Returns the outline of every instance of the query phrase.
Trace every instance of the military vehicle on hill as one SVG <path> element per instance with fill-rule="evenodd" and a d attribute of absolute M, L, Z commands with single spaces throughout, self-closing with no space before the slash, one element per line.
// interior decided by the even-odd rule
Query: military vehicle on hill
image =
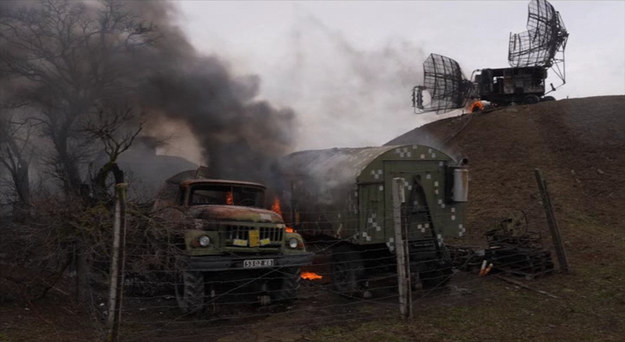
<path fill-rule="evenodd" d="M 511 67 L 501 68 L 486 68 L 474 70 L 469 80 L 465 78 L 457 61 L 451 58 L 434 53 L 430 54 L 423 64 L 423 84 L 413 87 L 413 105 L 416 113 L 431 112 L 442 113 L 465 107 L 471 112 L 484 109 L 484 103 L 493 106 L 506 106 L 512 104 L 533 104 L 543 101 L 556 100 L 551 96 L 544 96 L 566 83 L 564 52 L 569 35 L 558 11 L 546 0 L 531 0 L 528 9 L 527 31 L 510 35 L 508 49 L 508 62 Z M 546 91 L 546 81 L 549 69 L 562 82 L 557 87 L 550 83 L 550 89 Z M 426 92 L 430 99 L 423 98 Z"/>

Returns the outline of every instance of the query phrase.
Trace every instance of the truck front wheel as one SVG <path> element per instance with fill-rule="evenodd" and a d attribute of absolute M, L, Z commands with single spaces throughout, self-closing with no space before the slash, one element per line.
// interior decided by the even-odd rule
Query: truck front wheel
<path fill-rule="evenodd" d="M 185 313 L 195 313 L 200 311 L 204 308 L 205 287 L 203 274 L 200 272 L 180 271 L 178 278 L 175 285 L 176 298 L 180 309 Z"/>
<path fill-rule="evenodd" d="M 294 301 L 297 297 L 297 290 L 299 289 L 300 283 L 301 271 L 299 267 L 286 267 L 279 270 L 281 275 L 279 281 L 280 281 L 280 285 L 274 296 L 274 300 L 278 302 L 290 302 Z"/>

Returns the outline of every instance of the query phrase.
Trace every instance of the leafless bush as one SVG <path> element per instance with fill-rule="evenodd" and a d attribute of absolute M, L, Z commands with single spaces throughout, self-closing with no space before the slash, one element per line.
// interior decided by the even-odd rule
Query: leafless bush
<path fill-rule="evenodd" d="M 65 286 L 62 292 L 76 294 L 83 290 L 89 299 L 103 296 L 108 285 L 111 254 L 113 215 L 113 204 L 100 202 L 88 207 L 83 206 L 80 201 L 59 201 L 58 198 L 49 197 L 33 200 L 33 212 L 29 221 L 24 223 L 7 223 L 2 231 L 3 238 L 0 242 L 0 265 L 2 269 L 0 273 L 0 301 L 16 301 L 27 302 L 43 297 L 52 287 Z M 167 225 L 161 224 L 152 218 L 149 205 L 130 203 L 127 212 L 125 264 L 130 283 L 139 279 L 150 286 L 139 288 L 143 292 L 151 292 L 158 291 L 158 283 L 170 275 L 175 263 L 175 255 L 179 251 L 173 242 L 175 236 Z M 61 279 L 83 279 L 82 283 L 70 281 L 72 287 L 68 288 L 67 282 L 59 286 Z M 80 268 L 79 260 L 83 260 L 87 267 Z M 79 285 L 81 289 L 71 288 Z"/>

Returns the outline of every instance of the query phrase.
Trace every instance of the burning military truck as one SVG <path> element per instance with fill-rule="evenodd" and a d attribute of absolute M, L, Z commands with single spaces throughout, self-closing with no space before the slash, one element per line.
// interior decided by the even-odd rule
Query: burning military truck
<path fill-rule="evenodd" d="M 452 265 L 450 255 L 444 241 L 445 237 L 462 236 L 465 231 L 464 217 L 468 186 L 467 160 L 455 160 L 441 151 L 428 146 L 417 145 L 355 148 L 340 148 L 295 152 L 283 158 L 280 165 L 286 183 L 282 201 L 288 223 L 306 238 L 309 245 L 321 251 L 331 250 L 331 275 L 334 288 L 340 293 L 369 295 L 369 280 L 382 274 L 395 272 L 393 204 L 391 188 L 394 177 L 403 179 L 405 199 L 401 209 L 401 223 L 407 230 L 411 273 L 427 288 L 444 285 L 450 277 Z"/>
<path fill-rule="evenodd" d="M 185 171 L 167 179 L 154 204 L 155 213 L 174 233 L 173 241 L 180 252 L 176 261 L 175 291 L 179 307 L 185 312 L 194 312 L 202 310 L 208 302 L 213 301 L 222 294 L 228 294 L 236 288 L 259 294 L 258 298 L 265 304 L 271 301 L 289 301 L 295 299 L 300 280 L 300 267 L 311 263 L 312 253 L 307 252 L 301 236 L 287 229 L 281 215 L 265 209 L 265 186 L 257 183 L 202 178 L 196 171 Z"/>

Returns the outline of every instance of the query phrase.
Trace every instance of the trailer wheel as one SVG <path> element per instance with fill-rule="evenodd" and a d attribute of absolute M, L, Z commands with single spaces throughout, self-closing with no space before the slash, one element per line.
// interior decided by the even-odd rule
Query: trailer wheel
<path fill-rule="evenodd" d="M 175 292 L 178 305 L 183 313 L 195 313 L 201 311 L 204 306 L 205 287 L 203 274 L 200 272 L 180 271 L 175 284 Z"/>
<path fill-rule="evenodd" d="M 433 270 L 421 273 L 420 275 L 421 282 L 424 289 L 444 288 L 449 283 L 451 276 L 452 272 L 452 268 L 451 264 L 439 265 Z"/>
<path fill-rule="evenodd" d="M 351 295 L 361 290 L 361 285 L 364 280 L 364 266 L 359 252 L 347 246 L 339 246 L 333 250 L 331 268 L 333 285 L 335 290 L 340 294 L 347 295 Z"/>
<path fill-rule="evenodd" d="M 283 302 L 291 302 L 297 299 L 297 292 L 300 286 L 301 275 L 301 271 L 299 267 L 287 267 L 279 270 L 281 276 L 279 289 L 275 292 L 274 297 L 274 301 Z"/>

